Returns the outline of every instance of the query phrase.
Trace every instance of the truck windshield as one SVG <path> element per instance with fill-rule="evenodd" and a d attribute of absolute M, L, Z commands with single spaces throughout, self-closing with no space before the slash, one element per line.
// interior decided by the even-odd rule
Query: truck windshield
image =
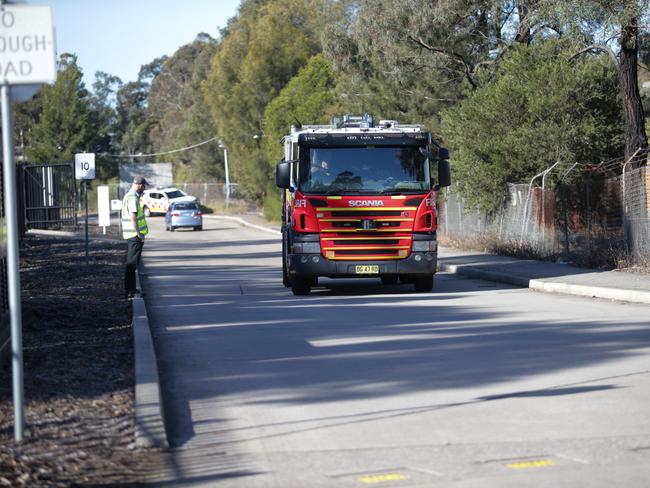
<path fill-rule="evenodd" d="M 301 159 L 299 174 L 299 189 L 304 192 L 317 194 L 362 193 L 371 194 L 420 192 L 430 189 L 430 181 L 427 160 L 418 147 L 398 147 L 382 146 L 380 147 L 368 147 L 310 148 L 308 158 Z"/>

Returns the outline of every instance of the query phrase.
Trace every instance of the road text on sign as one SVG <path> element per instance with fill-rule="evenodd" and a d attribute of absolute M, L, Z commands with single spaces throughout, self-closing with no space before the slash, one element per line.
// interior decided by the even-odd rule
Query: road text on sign
<path fill-rule="evenodd" d="M 75 169 L 76 179 L 81 180 L 90 180 L 95 178 L 95 153 L 76 153 L 75 156 Z"/>
<path fill-rule="evenodd" d="M 55 42 L 52 19 L 52 12 L 50 7 L 36 6 L 29 6 L 3 5 L 0 9 L 0 84 L 36 84 L 53 82 L 56 78 Z"/>

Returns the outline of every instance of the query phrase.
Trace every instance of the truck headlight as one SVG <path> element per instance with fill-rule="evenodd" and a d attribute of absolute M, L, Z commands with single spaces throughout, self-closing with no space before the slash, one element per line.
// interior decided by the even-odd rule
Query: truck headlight
<path fill-rule="evenodd" d="M 413 241 L 412 246 L 412 252 L 430 252 L 437 251 L 437 241 L 433 240 L 422 240 L 420 241 Z"/>
<path fill-rule="evenodd" d="M 293 254 L 317 254 L 321 253 L 320 242 L 293 242 Z"/>

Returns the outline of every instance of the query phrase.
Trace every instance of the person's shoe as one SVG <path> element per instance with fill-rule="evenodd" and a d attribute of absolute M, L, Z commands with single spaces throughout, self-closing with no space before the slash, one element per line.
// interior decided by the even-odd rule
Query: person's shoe
<path fill-rule="evenodd" d="M 125 292 L 125 298 L 128 299 L 132 299 L 137 295 L 142 296 L 142 294 L 141 290 L 137 289 L 133 291 L 129 291 Z"/>

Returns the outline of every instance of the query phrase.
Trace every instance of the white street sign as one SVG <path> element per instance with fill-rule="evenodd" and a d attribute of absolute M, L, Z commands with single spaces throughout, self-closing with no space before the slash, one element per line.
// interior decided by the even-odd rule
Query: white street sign
<path fill-rule="evenodd" d="M 111 211 L 115 211 L 123 209 L 122 208 L 122 201 L 117 199 L 112 199 L 110 203 L 111 208 Z"/>
<path fill-rule="evenodd" d="M 75 156 L 76 180 L 91 180 L 95 178 L 95 153 L 76 153 Z"/>
<path fill-rule="evenodd" d="M 46 6 L 2 5 L 0 12 L 0 84 L 38 84 L 55 82 L 56 77 L 56 50 L 51 8 Z"/>

